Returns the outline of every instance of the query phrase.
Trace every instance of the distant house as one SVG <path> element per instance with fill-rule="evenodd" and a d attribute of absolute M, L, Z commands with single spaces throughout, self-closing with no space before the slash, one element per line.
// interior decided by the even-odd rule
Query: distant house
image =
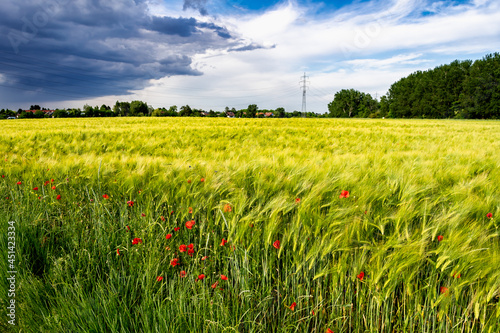
<path fill-rule="evenodd" d="M 235 116 L 234 112 L 229 112 L 231 111 L 227 112 L 226 111 L 226 116 L 229 118 L 235 118 Z"/>
<path fill-rule="evenodd" d="M 35 112 L 40 111 L 44 112 L 45 117 L 46 116 L 50 116 L 48 117 L 52 116 L 55 111 L 56 110 L 24 110 L 24 112 L 30 112 L 34 114 Z"/>
<path fill-rule="evenodd" d="M 273 115 L 273 113 L 271 112 L 267 112 L 263 115 L 266 117 L 272 117 Z"/>
<path fill-rule="evenodd" d="M 204 111 L 199 114 L 202 116 L 209 116 L 209 113 Z"/>

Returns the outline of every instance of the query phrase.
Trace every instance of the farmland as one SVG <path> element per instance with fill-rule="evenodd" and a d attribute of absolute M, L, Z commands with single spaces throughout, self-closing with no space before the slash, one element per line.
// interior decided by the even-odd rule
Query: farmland
<path fill-rule="evenodd" d="M 99 119 L 33 119 L 1 122 L 0 143 L 0 251 L 1 291 L 0 330 L 8 332 L 327 332 L 497 332 L 500 326 L 500 121 L 287 119 L 103 118 Z M 15 267 L 15 297 L 8 297 L 9 292 L 9 264 Z M 15 326 L 10 325 L 7 307 L 15 299 Z M 15 252 L 15 260 L 8 262 L 8 250 Z M 15 238 L 15 248 L 9 245 L 8 235 Z"/>

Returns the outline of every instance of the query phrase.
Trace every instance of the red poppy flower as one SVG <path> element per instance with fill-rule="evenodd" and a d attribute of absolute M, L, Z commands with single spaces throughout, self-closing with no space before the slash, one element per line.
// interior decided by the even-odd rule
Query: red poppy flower
<path fill-rule="evenodd" d="M 438 235 L 437 239 L 440 243 L 442 241 L 444 237 L 442 235 Z"/>
<path fill-rule="evenodd" d="M 349 196 L 349 192 L 344 190 L 343 190 L 340 195 L 339 198 L 348 198 Z"/>
<path fill-rule="evenodd" d="M 130 228 L 127 224 L 126 229 L 127 227 L 127 232 L 130 231 Z"/>
<path fill-rule="evenodd" d="M 120 255 L 119 250 L 119 249 L 118 247 L 116 253 L 117 251 L 117 255 Z"/>
<path fill-rule="evenodd" d="M 160 282 L 161 280 L 162 282 L 163 278 L 162 276 L 158 276 L 156 279 L 156 281 Z"/>
<path fill-rule="evenodd" d="M 186 276 L 186 272 L 183 270 L 181 271 L 180 272 L 180 277 L 183 278 Z"/>
<path fill-rule="evenodd" d="M 193 229 L 191 228 L 195 225 L 195 221 L 193 220 L 189 221 L 188 220 L 185 224 L 188 229 Z"/>
<path fill-rule="evenodd" d="M 204 274 L 200 274 L 198 277 L 199 280 L 203 280 L 205 277 L 205 275 Z"/>
<path fill-rule="evenodd" d="M 455 278 L 461 278 L 461 274 L 459 272 L 458 275 L 455 271 L 452 276 Z"/>
<path fill-rule="evenodd" d="M 211 285 L 211 288 L 215 289 L 217 287 L 218 283 L 218 281 L 216 282 L 215 283 Z"/>
<path fill-rule="evenodd" d="M 362 281 L 364 277 L 365 274 L 362 270 L 357 276 L 358 279 Z"/>
<path fill-rule="evenodd" d="M 3 178 L 5 178 L 5 175 L 0 176 Z"/>
<path fill-rule="evenodd" d="M 35 191 L 38 191 L 38 187 L 36 187 L 32 189 Z"/>
<path fill-rule="evenodd" d="M 189 209 L 189 214 L 192 214 L 193 212 L 193 208 L 191 207 L 187 208 Z"/>
<path fill-rule="evenodd" d="M 143 243 L 142 239 L 138 238 L 134 238 L 132 241 L 132 245 L 137 245 L 135 244 L 141 243 L 141 244 Z"/>
<path fill-rule="evenodd" d="M 334 333 L 333 330 L 332 330 L 329 328 L 328 327 L 326 333 Z"/>
<path fill-rule="evenodd" d="M 56 186 L 52 186 L 51 189 L 54 190 L 56 189 Z"/>
<path fill-rule="evenodd" d="M 170 215 L 174 214 L 174 213 L 173 209 L 170 213 Z"/>
<path fill-rule="evenodd" d="M 17 185 L 21 185 L 22 183 L 23 182 L 19 181 L 18 180 Z"/>
<path fill-rule="evenodd" d="M 226 213 L 228 212 L 232 212 L 232 206 L 229 204 L 225 204 L 224 207 L 223 211 Z"/>
<path fill-rule="evenodd" d="M 228 279 L 228 277 L 224 275 L 220 274 L 222 275 L 220 276 L 222 280 L 227 281 Z"/>
<path fill-rule="evenodd" d="M 183 244 L 179 246 L 179 251 L 182 252 L 186 252 L 187 250 L 187 246 Z"/>
<path fill-rule="evenodd" d="M 162 216 L 160 217 L 162 221 L 165 221 L 165 218 Z"/>
<path fill-rule="evenodd" d="M 195 247 L 194 246 L 192 243 L 187 246 L 189 250 L 190 248 L 191 250 Z"/>
<path fill-rule="evenodd" d="M 447 287 L 440 287 L 440 293 L 443 294 L 447 294 L 449 290 Z"/>
<path fill-rule="evenodd" d="M 54 179 L 51 179 L 51 183 L 55 182 L 54 181 Z"/>
<path fill-rule="evenodd" d="M 293 312 L 297 304 L 295 303 L 297 302 L 293 302 L 290 306 L 290 308 Z"/>
<path fill-rule="evenodd" d="M 172 234 L 167 234 L 165 238 L 168 240 L 169 239 L 172 237 Z"/>
<path fill-rule="evenodd" d="M 141 216 L 144 217 L 147 215 L 145 213 L 141 213 Z"/>
<path fill-rule="evenodd" d="M 102 196 L 104 199 L 109 199 L 109 195 L 105 194 Z"/>
<path fill-rule="evenodd" d="M 56 198 L 58 200 L 62 199 L 61 198 L 61 195 L 57 195 Z"/>
<path fill-rule="evenodd" d="M 190 185 L 191 181 L 192 180 L 187 180 L 187 184 L 188 182 Z"/>
<path fill-rule="evenodd" d="M 492 213 L 490 212 L 491 213 L 487 213 L 486 217 L 487 215 L 487 218 L 491 219 L 492 217 Z"/>
<path fill-rule="evenodd" d="M 208 257 L 209 256 L 205 256 L 200 259 L 203 261 L 205 261 Z"/>
<path fill-rule="evenodd" d="M 188 255 L 192 257 L 195 252 L 194 249 L 188 249 L 187 254 L 188 252 Z"/>
<path fill-rule="evenodd" d="M 200 182 L 204 182 L 205 180 L 206 179 L 202 178 L 201 177 Z"/>
<path fill-rule="evenodd" d="M 173 259 L 172 259 L 170 263 L 171 265 L 175 267 L 177 265 L 181 265 L 178 263 L 179 259 L 177 258 Z"/>
<path fill-rule="evenodd" d="M 220 246 L 223 246 L 228 242 L 223 238 L 220 244 Z"/>
<path fill-rule="evenodd" d="M 127 203 L 129 207 L 133 207 L 134 205 L 134 201 L 127 201 Z"/>
<path fill-rule="evenodd" d="M 44 184 L 45 187 L 47 185 L 51 182 L 49 181 L 45 181 Z"/>
<path fill-rule="evenodd" d="M 277 249 L 281 248 L 280 247 L 280 242 L 281 241 L 277 240 L 273 243 L 273 247 L 275 247 Z"/>
<path fill-rule="evenodd" d="M 314 317 L 315 314 L 315 311 L 313 310 L 312 309 L 311 313 Z"/>
<path fill-rule="evenodd" d="M 180 230 L 180 227 L 175 227 L 174 230 L 175 232 Z"/>
<path fill-rule="evenodd" d="M 295 201 L 296 204 L 300 203 L 301 199 L 300 198 L 296 198 Z"/>

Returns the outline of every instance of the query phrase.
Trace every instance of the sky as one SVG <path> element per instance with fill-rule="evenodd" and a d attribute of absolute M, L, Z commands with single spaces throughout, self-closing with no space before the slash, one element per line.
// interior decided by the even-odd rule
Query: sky
<path fill-rule="evenodd" d="M 5 0 L 0 3 L 0 108 L 26 109 L 35 104 L 49 108 L 82 108 L 86 103 L 93 106 L 114 105 L 116 101 L 142 100 L 155 108 L 188 105 L 192 108 L 220 111 L 226 107 L 240 109 L 256 103 L 260 110 L 284 107 L 287 112 L 302 109 L 303 86 L 306 82 L 306 110 L 319 113 L 327 112 L 328 104 L 341 89 L 356 89 L 380 99 L 394 82 L 418 70 L 426 70 L 457 60 L 475 60 L 500 50 L 500 4 L 498 0 L 443 1 L 421 0 L 374 0 L 352 1 L 284 0 L 280 1 L 230 0 Z"/>

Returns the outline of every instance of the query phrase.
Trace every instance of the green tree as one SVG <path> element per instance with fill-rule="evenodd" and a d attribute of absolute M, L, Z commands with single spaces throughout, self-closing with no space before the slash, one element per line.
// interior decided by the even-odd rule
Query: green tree
<path fill-rule="evenodd" d="M 113 106 L 113 111 L 116 116 L 129 116 L 130 114 L 130 103 L 128 102 L 122 102 L 116 101 L 114 108 Z"/>
<path fill-rule="evenodd" d="M 382 117 L 387 117 L 389 112 L 389 101 L 387 97 L 385 95 L 381 97 L 379 107 L 379 116 Z"/>
<path fill-rule="evenodd" d="M 274 115 L 276 117 L 282 118 L 285 117 L 285 113 L 286 113 L 284 108 L 283 107 L 279 107 L 275 110 Z"/>
<path fill-rule="evenodd" d="M 130 116 L 148 115 L 149 111 L 147 103 L 141 101 L 135 100 L 137 101 L 132 101 L 130 104 Z"/>
<path fill-rule="evenodd" d="M 500 119 L 500 53 L 488 54 L 482 59 L 475 61 L 470 68 L 468 77 L 464 80 L 462 93 L 458 99 L 459 103 L 455 105 L 455 111 L 459 111 L 462 118 L 471 118 Z"/>
<path fill-rule="evenodd" d="M 94 117 L 95 115 L 94 108 L 91 106 L 87 104 L 85 104 L 83 108 L 83 110 L 85 117 Z M 55 115 L 54 116 L 55 118 Z"/>
<path fill-rule="evenodd" d="M 44 118 L 45 114 L 43 111 L 39 110 L 38 110 L 34 113 L 33 117 L 36 118 Z"/>
<path fill-rule="evenodd" d="M 179 116 L 184 117 L 189 117 L 193 115 L 193 112 L 189 105 L 185 105 L 180 108 Z"/>
<path fill-rule="evenodd" d="M 340 117 L 344 118 L 357 117 L 367 117 L 377 109 L 377 102 L 372 98 L 370 94 L 366 94 L 354 89 L 343 89 L 334 95 L 334 100 L 328 104 L 328 107 L 331 117 Z"/>
<path fill-rule="evenodd" d="M 69 115 L 69 117 L 81 117 L 82 115 L 82 111 L 78 108 L 73 108 L 71 109 L 67 109 L 67 111 Z"/>
<path fill-rule="evenodd" d="M 0 112 L 0 119 L 5 119 L 9 117 L 15 117 L 16 115 L 17 114 L 13 111 L 8 109 L 2 109 Z"/>
<path fill-rule="evenodd" d="M 53 116 L 55 118 L 64 118 L 68 117 L 68 114 L 66 110 L 62 109 L 58 109 L 54 111 Z"/>
<path fill-rule="evenodd" d="M 152 117 L 162 117 L 166 116 L 166 111 L 167 110 L 158 108 L 154 110 L 151 114 Z"/>
<path fill-rule="evenodd" d="M 175 105 L 171 106 L 170 105 L 169 111 L 168 109 L 167 115 L 173 117 L 178 116 L 177 106 Z"/>
<path fill-rule="evenodd" d="M 257 111 L 258 113 L 258 108 L 256 104 L 252 104 L 250 105 L 249 105 L 246 111 L 247 116 L 248 118 L 252 118 L 256 117 Z"/>
<path fill-rule="evenodd" d="M 463 91 L 464 83 L 468 77 L 471 61 L 457 61 L 448 64 L 439 66 L 433 69 L 426 71 L 417 71 L 398 81 L 392 84 L 387 95 L 387 99 L 383 101 L 383 107 L 389 117 L 404 118 L 450 118 L 455 117 L 457 112 L 463 108 L 456 103 L 460 98 Z"/>
<path fill-rule="evenodd" d="M 112 110 L 111 112 L 111 107 L 108 106 L 104 104 L 98 109 L 98 113 L 97 111 L 99 117 L 104 117 L 111 116 Z M 97 107 L 96 108 L 97 110 Z"/>
<path fill-rule="evenodd" d="M 34 114 L 31 112 L 22 111 L 18 116 L 18 119 L 23 119 L 34 118 Z"/>

